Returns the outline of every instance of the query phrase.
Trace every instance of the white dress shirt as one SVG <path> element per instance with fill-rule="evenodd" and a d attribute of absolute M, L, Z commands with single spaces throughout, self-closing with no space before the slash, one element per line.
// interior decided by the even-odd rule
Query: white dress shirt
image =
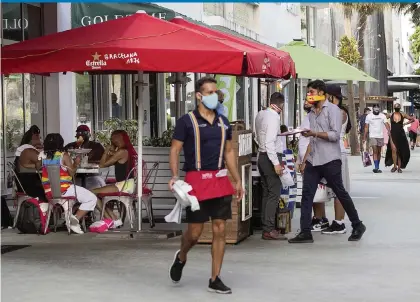
<path fill-rule="evenodd" d="M 303 163 L 303 159 L 306 153 L 308 146 L 310 142 L 310 138 L 302 135 L 299 136 L 298 145 L 298 155 L 297 162 L 298 164 L 302 164 Z M 307 114 L 304 118 L 300 127 L 302 129 L 310 129 L 310 123 L 308 115 Z"/>
<path fill-rule="evenodd" d="M 256 136 L 257 142 L 259 146 L 258 151 L 261 152 L 266 152 L 271 162 L 275 165 L 279 165 L 277 153 L 281 153 L 284 149 L 281 139 L 278 135 L 280 132 L 280 118 L 279 114 L 270 108 L 260 111 L 257 115 L 255 121 Z"/>

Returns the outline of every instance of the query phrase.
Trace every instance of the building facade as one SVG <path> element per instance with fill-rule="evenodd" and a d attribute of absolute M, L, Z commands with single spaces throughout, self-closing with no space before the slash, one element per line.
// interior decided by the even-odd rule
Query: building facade
<path fill-rule="evenodd" d="M 43 138 L 47 133 L 56 132 L 61 133 L 66 143 L 74 140 L 75 129 L 80 124 L 87 124 L 94 132 L 103 129 L 105 121 L 115 117 L 122 119 L 137 119 L 139 113 L 144 115 L 143 134 L 147 137 L 157 137 L 170 127 L 174 126 L 177 117 L 195 108 L 194 82 L 203 75 L 185 71 L 181 88 L 181 108 L 175 108 L 175 75 L 167 73 L 145 73 L 140 82 L 144 82 L 146 86 L 141 96 L 144 106 L 144 112 L 138 113 L 138 96 L 135 87 L 139 80 L 137 75 L 122 75 L 118 74 L 94 76 L 69 73 L 65 74 L 53 74 L 48 77 L 27 74 L 2 76 L 1 158 L 2 170 L 1 178 L 4 185 L 7 179 L 6 163 L 14 159 L 14 151 L 19 144 L 23 134 L 30 126 L 35 124 L 40 128 Z M 193 21 L 203 22 L 217 29 L 237 34 L 278 48 L 301 35 L 299 4 L 269 3 L 191 3 L 187 5 L 183 3 L 123 3 L 89 3 L 13 4 L 1 3 L 2 19 L 2 46 L 52 33 L 103 22 L 133 14 L 140 9 L 154 17 L 169 20 L 177 16 L 185 17 Z M 230 110 L 230 120 L 244 120 L 248 127 L 252 127 L 260 99 L 264 105 L 271 92 L 279 89 L 276 84 L 243 77 L 229 77 L 229 83 L 233 83 L 229 88 L 232 95 Z M 285 114 L 284 123 L 288 124 L 288 114 Z"/>

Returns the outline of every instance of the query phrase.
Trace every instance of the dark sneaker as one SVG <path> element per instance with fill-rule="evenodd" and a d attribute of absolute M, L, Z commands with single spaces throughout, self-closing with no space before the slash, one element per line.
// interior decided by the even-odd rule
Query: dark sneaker
<path fill-rule="evenodd" d="M 359 224 L 354 227 L 353 228 L 351 236 L 348 239 L 348 241 L 359 241 L 362 237 L 363 235 L 366 230 L 366 226 L 361 222 Z"/>
<path fill-rule="evenodd" d="M 345 234 L 346 232 L 347 231 L 344 223 L 340 224 L 338 223 L 334 220 L 330 226 L 324 230 L 323 229 L 322 234 L 332 235 L 333 234 Z"/>
<path fill-rule="evenodd" d="M 169 274 L 169 275 L 171 279 L 174 283 L 178 283 L 181 280 L 182 274 L 183 269 L 185 265 L 185 262 L 181 262 L 181 261 L 178 256 L 179 256 L 180 250 L 178 250 L 175 254 L 173 263 L 170 269 Z"/>
<path fill-rule="evenodd" d="M 383 172 L 379 169 L 378 168 L 377 173 L 381 173 Z"/>
<path fill-rule="evenodd" d="M 282 234 L 276 230 L 274 230 L 270 232 L 263 232 L 262 237 L 262 239 L 267 240 L 287 240 L 287 238 Z"/>
<path fill-rule="evenodd" d="M 232 290 L 223 283 L 219 277 L 216 277 L 216 278 L 213 282 L 210 278 L 209 283 L 208 291 L 211 292 L 222 294 L 231 294 L 232 292 Z"/>
<path fill-rule="evenodd" d="M 375 173 L 378 173 L 378 168 L 377 170 L 376 168 L 372 170 L 374 174 Z"/>
<path fill-rule="evenodd" d="M 329 227 L 329 223 L 328 219 L 324 218 L 322 220 L 318 219 L 317 218 L 318 222 L 319 223 L 313 224 L 312 223 L 312 227 L 311 231 L 315 232 L 319 232 Z M 314 218 L 313 221 L 314 223 Z"/>
<path fill-rule="evenodd" d="M 288 240 L 289 243 L 313 243 L 314 241 L 311 233 L 308 233 L 300 232 L 296 237 Z"/>

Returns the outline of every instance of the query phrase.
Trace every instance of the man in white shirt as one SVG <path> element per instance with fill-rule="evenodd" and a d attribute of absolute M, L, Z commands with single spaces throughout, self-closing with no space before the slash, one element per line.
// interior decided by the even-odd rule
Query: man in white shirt
<path fill-rule="evenodd" d="M 262 219 L 263 233 L 262 238 L 266 240 L 286 240 L 286 238 L 276 230 L 276 214 L 280 198 L 281 182 L 279 177 L 282 173 L 283 168 L 281 164 L 282 156 L 280 152 L 285 149 L 282 145 L 281 139 L 278 135 L 280 132 L 280 115 L 284 105 L 284 95 L 278 92 L 274 92 L 270 98 L 270 106 L 266 109 L 262 110 L 257 114 L 255 122 L 257 144 L 259 145 L 258 163 L 258 167 L 261 177 L 263 193 L 262 200 Z"/>
<path fill-rule="evenodd" d="M 386 127 L 388 131 L 390 130 L 389 125 L 387 122 L 387 117 L 382 113 L 380 111 L 379 105 L 373 105 L 373 112 L 367 115 L 365 123 L 364 135 L 363 142 L 365 143 L 367 138 L 367 134 L 369 134 L 369 143 L 373 150 L 374 169 L 373 170 L 374 173 L 381 173 L 383 172 L 379 169 L 379 165 L 381 157 L 381 151 L 384 144 L 384 127 Z"/>

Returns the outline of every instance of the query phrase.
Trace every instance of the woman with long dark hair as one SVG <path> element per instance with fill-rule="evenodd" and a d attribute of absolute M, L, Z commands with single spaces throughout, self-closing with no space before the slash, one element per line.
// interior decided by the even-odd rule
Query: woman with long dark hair
<path fill-rule="evenodd" d="M 137 164 L 137 153 L 134 148 L 126 131 L 122 130 L 116 130 L 111 135 L 111 145 L 106 148 L 99 165 L 102 168 L 114 166 L 116 183 L 92 190 L 93 193 L 98 194 L 121 192 L 133 193 L 135 189 L 134 177 L 133 173 L 129 174 Z M 114 228 L 122 225 L 121 219 L 118 219 L 114 213 L 111 210 L 107 209 L 103 216 L 114 220 Z M 101 202 L 98 205 L 99 208 L 101 206 Z"/>
<path fill-rule="evenodd" d="M 35 165 L 38 163 L 39 149 L 43 148 L 40 138 L 40 129 L 36 125 L 32 125 L 28 131 L 26 131 L 22 138 L 20 146 L 16 149 L 14 165 L 15 165 L 15 172 L 22 186 L 22 188 L 17 182 L 17 188 L 18 192 L 25 192 L 28 196 L 38 198 L 46 202 L 45 194 Z"/>
<path fill-rule="evenodd" d="M 70 156 L 65 150 L 64 145 L 64 141 L 62 137 L 59 133 L 53 133 L 46 136 L 44 143 L 44 150 L 40 155 L 42 167 L 42 183 L 47 197 L 51 197 L 51 192 L 50 181 L 47 168 L 48 165 L 60 165 L 60 186 L 63 197 L 77 196 L 77 201 L 81 204 L 75 215 L 71 215 L 70 222 L 70 229 L 77 234 L 84 234 L 80 226 L 80 221 L 89 211 L 93 211 L 97 202 L 96 196 L 88 190 L 84 188 L 73 184 L 72 179 L 81 161 L 81 157 L 78 157 L 73 161 Z M 73 210 L 65 207 L 68 205 L 64 201 L 62 205 L 65 212 Z"/>
<path fill-rule="evenodd" d="M 394 112 L 390 116 L 391 129 L 390 138 L 387 146 L 387 150 L 385 160 L 385 166 L 387 167 L 393 165 L 391 172 L 393 173 L 397 171 L 398 173 L 402 173 L 402 169 L 405 169 L 410 159 L 410 151 L 408 142 L 406 134 L 403 126 L 414 122 L 414 118 L 407 115 L 407 114 L 400 112 L 401 106 L 398 102 L 394 106 Z M 410 121 L 404 124 L 404 119 Z"/>

